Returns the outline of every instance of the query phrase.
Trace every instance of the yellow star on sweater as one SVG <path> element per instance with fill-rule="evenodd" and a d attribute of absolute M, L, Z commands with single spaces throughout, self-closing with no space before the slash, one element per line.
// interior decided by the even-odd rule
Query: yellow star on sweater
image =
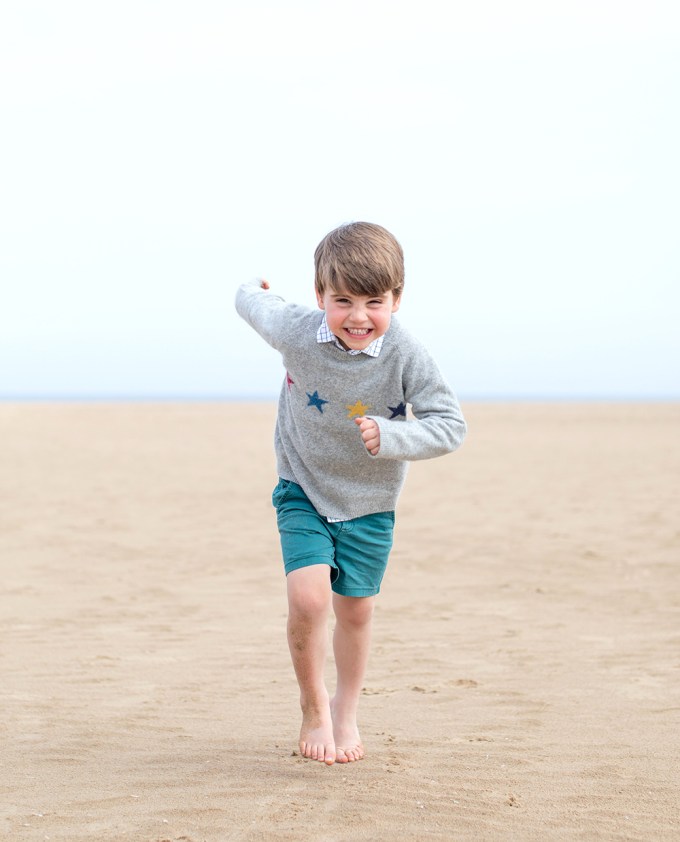
<path fill-rule="evenodd" d="M 348 417 L 350 419 L 364 416 L 370 407 L 371 406 L 364 404 L 358 399 L 354 405 L 346 405 L 346 408 L 349 410 Z"/>

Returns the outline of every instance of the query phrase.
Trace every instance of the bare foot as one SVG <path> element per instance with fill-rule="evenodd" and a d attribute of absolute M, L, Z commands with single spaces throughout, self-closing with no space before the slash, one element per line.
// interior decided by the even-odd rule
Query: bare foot
<path fill-rule="evenodd" d="M 355 719 L 352 718 L 342 719 L 337 712 L 333 710 L 333 728 L 336 750 L 336 762 L 341 763 L 353 762 L 363 759 L 365 753 L 364 748 Z"/>
<path fill-rule="evenodd" d="M 333 734 L 333 726 L 329 709 L 325 713 L 307 711 L 303 711 L 303 720 L 300 735 L 299 745 L 302 756 L 331 765 L 336 761 L 336 749 Z"/>

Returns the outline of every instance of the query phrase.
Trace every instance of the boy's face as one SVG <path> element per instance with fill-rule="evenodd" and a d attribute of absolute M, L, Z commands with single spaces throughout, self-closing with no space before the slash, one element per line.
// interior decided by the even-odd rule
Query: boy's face
<path fill-rule="evenodd" d="M 386 333 L 390 326 L 392 314 L 399 309 L 400 298 L 395 299 L 392 290 L 376 296 L 366 296 L 350 294 L 343 291 L 329 288 L 322 294 L 316 291 L 318 306 L 325 311 L 329 328 L 347 350 L 364 350 L 375 340 Z"/>

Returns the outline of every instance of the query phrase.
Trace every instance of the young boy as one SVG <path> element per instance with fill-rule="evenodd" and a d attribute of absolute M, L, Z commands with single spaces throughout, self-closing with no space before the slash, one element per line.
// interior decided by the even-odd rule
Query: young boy
<path fill-rule="evenodd" d="M 391 316 L 399 309 L 404 281 L 403 252 L 391 233 L 376 224 L 356 222 L 336 228 L 324 238 L 315 251 L 315 289 L 319 311 L 288 303 L 269 292 L 266 280 L 240 286 L 235 302 L 239 314 L 273 347 L 281 353 L 286 372 L 279 399 L 275 444 L 279 481 L 273 493 L 287 582 L 289 647 L 300 690 L 302 720 L 299 745 L 302 756 L 329 764 L 362 760 L 365 751 L 357 727 L 357 709 L 369 652 L 373 607 L 391 550 L 395 506 L 405 478 L 407 461 L 435 457 L 457 449 L 467 430 L 456 397 L 427 351 Z M 336 621 L 333 644 L 337 675 L 336 695 L 330 700 L 324 679 L 328 617 L 332 603 Z M 414 418 L 406 418 L 409 404 Z"/>

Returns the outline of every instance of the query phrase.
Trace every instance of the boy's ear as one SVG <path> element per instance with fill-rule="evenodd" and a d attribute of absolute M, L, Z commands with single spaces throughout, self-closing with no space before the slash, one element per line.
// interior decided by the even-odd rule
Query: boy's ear
<path fill-rule="evenodd" d="M 320 309 L 325 310 L 324 300 L 323 299 L 323 295 L 322 295 L 315 286 L 315 292 L 317 300 L 318 306 Z"/>
<path fill-rule="evenodd" d="M 399 309 L 401 302 L 401 294 L 398 298 L 394 298 L 391 312 L 396 313 Z"/>

